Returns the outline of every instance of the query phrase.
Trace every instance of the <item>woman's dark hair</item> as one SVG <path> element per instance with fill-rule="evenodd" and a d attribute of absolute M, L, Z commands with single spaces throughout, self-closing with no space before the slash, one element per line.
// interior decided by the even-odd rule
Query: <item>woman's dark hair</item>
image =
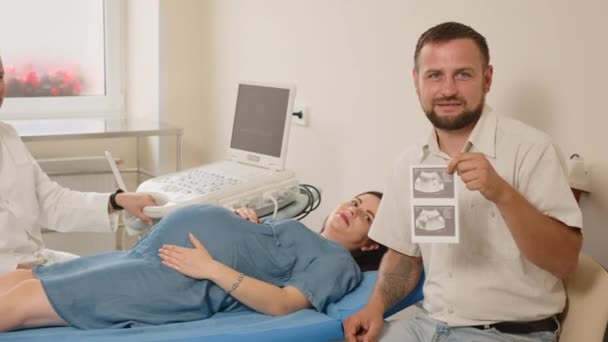
<path fill-rule="evenodd" d="M 379 247 L 378 249 L 371 251 L 364 251 L 366 252 L 360 250 L 351 252 L 351 254 L 358 265 L 363 272 L 377 270 L 379 267 L 382 258 L 388 249 L 387 247 L 383 245 L 378 243 Z M 355 198 L 366 194 L 372 195 L 376 197 L 381 200 L 383 196 L 383 193 L 378 191 L 369 191 L 358 194 Z"/>
<path fill-rule="evenodd" d="M 359 267 L 363 272 L 367 271 L 371 271 L 378 270 L 382 258 L 388 249 L 385 245 L 379 244 L 379 248 L 375 250 L 365 252 L 360 250 L 351 252 L 351 254 Z"/>
<path fill-rule="evenodd" d="M 380 262 L 383 256 L 388 249 L 387 247 L 379 243 L 379 248 L 375 250 L 365 252 L 360 250 L 351 252 L 352 256 L 360 268 L 362 272 L 376 270 L 379 268 Z M 368 194 L 376 197 L 381 200 L 383 196 L 383 193 L 378 191 L 366 191 L 353 197 L 359 197 Z M 321 233 L 323 232 L 327 219 L 327 217 L 323 223 L 323 227 Z"/>

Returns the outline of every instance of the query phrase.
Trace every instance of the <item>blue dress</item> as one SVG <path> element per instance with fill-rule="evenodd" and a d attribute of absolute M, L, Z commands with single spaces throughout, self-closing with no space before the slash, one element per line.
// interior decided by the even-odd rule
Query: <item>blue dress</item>
<path fill-rule="evenodd" d="M 357 286 L 361 280 L 361 272 L 348 251 L 338 244 L 326 239 L 294 220 L 256 224 L 245 220 L 230 211 L 220 207 L 207 205 L 197 205 L 176 210 L 159 222 L 156 227 L 130 250 L 104 253 L 35 269 L 34 273 L 41 281 L 50 302 L 57 313 L 69 324 L 82 329 L 111 328 L 190 321 L 208 318 L 217 312 L 239 311 L 248 309 L 211 281 L 193 279 L 163 265 L 158 255 L 158 250 L 164 243 L 192 247 L 187 236 L 191 231 L 205 246 L 215 259 L 249 276 L 281 287 L 290 285 L 300 289 L 317 310 L 323 311 L 329 303 L 336 301 Z"/>

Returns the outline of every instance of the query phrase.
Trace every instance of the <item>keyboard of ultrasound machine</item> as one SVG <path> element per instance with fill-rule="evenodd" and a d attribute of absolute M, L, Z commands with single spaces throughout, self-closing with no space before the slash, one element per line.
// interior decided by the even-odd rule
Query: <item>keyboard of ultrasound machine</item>
<path fill-rule="evenodd" d="M 237 176 L 226 174 L 228 170 L 199 168 L 172 175 L 163 176 L 155 179 L 155 182 L 162 184 L 160 190 L 167 193 L 186 195 L 204 194 L 220 190 L 230 186 L 239 184 L 248 179 L 268 173 L 268 170 L 253 168 L 247 168 L 244 173 L 240 168 Z"/>

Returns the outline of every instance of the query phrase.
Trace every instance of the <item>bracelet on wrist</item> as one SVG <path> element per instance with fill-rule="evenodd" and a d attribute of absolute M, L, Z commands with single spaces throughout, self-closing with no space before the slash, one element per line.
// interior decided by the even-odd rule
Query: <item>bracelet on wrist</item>
<path fill-rule="evenodd" d="M 242 272 L 238 274 L 237 281 L 234 283 L 232 285 L 230 289 L 227 293 L 228 295 L 230 294 L 239 287 L 244 278 L 244 272 L 243 274 Z"/>
<path fill-rule="evenodd" d="M 121 189 L 117 189 L 114 193 L 111 194 L 109 200 L 110 204 L 114 211 L 115 210 L 123 210 L 124 208 L 117 203 L 116 200 L 116 196 L 117 194 L 125 192 Z"/>

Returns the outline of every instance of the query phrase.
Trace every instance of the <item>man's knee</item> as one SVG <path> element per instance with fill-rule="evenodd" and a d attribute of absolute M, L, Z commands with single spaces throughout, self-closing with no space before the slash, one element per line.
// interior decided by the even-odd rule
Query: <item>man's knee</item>
<path fill-rule="evenodd" d="M 409 317 L 401 319 L 397 319 L 386 322 L 382 333 L 379 338 L 379 342 L 407 341 L 418 342 L 426 342 L 431 340 L 434 334 L 435 330 L 434 324 L 425 312 L 417 312 Z"/>
<path fill-rule="evenodd" d="M 379 337 L 378 341 L 382 342 L 413 341 L 419 341 L 412 336 L 410 327 L 408 326 L 411 324 L 410 319 L 398 319 L 394 320 L 385 322 L 384 328 Z"/>

